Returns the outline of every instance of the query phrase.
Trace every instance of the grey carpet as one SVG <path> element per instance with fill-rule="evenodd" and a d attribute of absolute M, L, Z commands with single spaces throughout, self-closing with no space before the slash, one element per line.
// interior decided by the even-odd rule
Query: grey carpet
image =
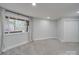
<path fill-rule="evenodd" d="M 45 40 L 39 40 L 32 42 L 26 44 L 15 48 L 9 50 L 3 53 L 3 55 L 74 55 L 79 54 L 79 43 L 63 43 L 56 39 L 47 39 Z"/>

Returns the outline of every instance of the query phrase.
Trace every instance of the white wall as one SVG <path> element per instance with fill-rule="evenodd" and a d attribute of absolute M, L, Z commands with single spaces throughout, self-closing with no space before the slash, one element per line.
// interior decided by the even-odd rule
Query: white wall
<path fill-rule="evenodd" d="M 4 50 L 2 51 L 6 51 L 5 50 L 13 48 L 20 45 L 24 44 L 28 42 L 28 35 L 27 34 L 29 33 L 25 32 L 27 33 L 17 33 L 9 34 L 5 34 L 4 39 Z"/>
<path fill-rule="evenodd" d="M 36 40 L 46 39 L 51 38 L 56 38 L 57 37 L 56 34 L 56 21 L 47 20 L 45 19 L 46 20 L 42 19 L 33 19 L 33 39 Z"/>
<path fill-rule="evenodd" d="M 64 21 L 62 19 L 58 19 L 60 20 L 57 20 L 57 39 L 62 40 L 64 39 Z"/>

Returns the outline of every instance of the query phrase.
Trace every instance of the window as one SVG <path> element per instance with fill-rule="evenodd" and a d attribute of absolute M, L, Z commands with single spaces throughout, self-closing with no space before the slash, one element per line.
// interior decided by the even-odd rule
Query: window
<path fill-rule="evenodd" d="M 8 20 L 6 22 L 5 20 L 4 27 L 4 32 L 7 33 L 13 33 L 22 32 L 26 32 L 27 26 L 27 25 L 26 21 L 24 21 L 17 19 L 19 20 L 9 18 L 5 18 Z"/>

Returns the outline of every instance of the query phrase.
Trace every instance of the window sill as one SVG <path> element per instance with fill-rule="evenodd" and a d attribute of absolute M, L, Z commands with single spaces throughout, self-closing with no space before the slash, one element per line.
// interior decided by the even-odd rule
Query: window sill
<path fill-rule="evenodd" d="M 15 35 L 26 34 L 28 32 L 20 32 L 16 33 L 6 33 L 5 36 L 7 35 L 8 36 Z"/>

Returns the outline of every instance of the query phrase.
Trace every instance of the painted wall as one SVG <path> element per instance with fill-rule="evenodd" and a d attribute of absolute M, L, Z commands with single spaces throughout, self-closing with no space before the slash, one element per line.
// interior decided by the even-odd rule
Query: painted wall
<path fill-rule="evenodd" d="M 38 40 L 51 38 L 56 38 L 56 21 L 47 20 L 45 19 L 46 20 L 42 19 L 33 19 L 33 40 Z"/>
<path fill-rule="evenodd" d="M 57 39 L 62 40 L 64 39 L 64 21 L 62 19 L 58 19 L 60 20 L 57 20 Z"/>
<path fill-rule="evenodd" d="M 5 34 L 4 37 L 4 42 L 5 46 L 4 44 L 4 50 L 2 51 L 8 50 L 6 49 L 10 49 L 17 46 L 24 44 L 28 42 L 28 35 L 27 34 L 29 33 L 13 33 L 11 34 Z"/>

